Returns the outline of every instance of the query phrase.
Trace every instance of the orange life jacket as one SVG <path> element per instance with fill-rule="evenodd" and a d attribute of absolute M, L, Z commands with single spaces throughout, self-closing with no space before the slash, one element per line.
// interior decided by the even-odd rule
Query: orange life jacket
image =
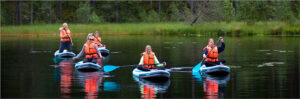
<path fill-rule="evenodd" d="M 93 42 L 86 42 L 85 45 L 84 52 L 85 50 L 86 58 L 97 58 L 98 57 L 98 53 L 96 47 L 95 48 L 95 43 Z"/>
<path fill-rule="evenodd" d="M 101 39 L 100 37 L 96 37 L 96 39 L 95 37 L 93 41 L 98 45 L 98 48 L 102 47 L 101 46 L 101 41 L 98 40 L 98 39 L 102 40 Z"/>
<path fill-rule="evenodd" d="M 155 53 L 154 52 L 150 52 L 149 54 L 146 52 L 144 52 L 142 53 L 143 57 L 143 63 L 146 64 L 154 64 L 155 62 Z M 154 65 L 143 65 L 143 67 L 150 69 L 154 68 L 156 66 Z"/>
<path fill-rule="evenodd" d="M 213 63 L 218 61 L 218 49 L 219 48 L 215 47 L 212 48 L 208 46 L 203 49 L 203 50 L 207 49 L 207 54 L 208 52 L 207 59 L 206 57 L 205 61 L 213 62 Z"/>
<path fill-rule="evenodd" d="M 63 28 L 58 29 L 60 30 L 61 36 L 61 41 L 71 41 L 71 31 L 67 28 L 68 29 Z M 69 36 L 66 37 L 62 37 L 66 35 L 67 35 Z"/>

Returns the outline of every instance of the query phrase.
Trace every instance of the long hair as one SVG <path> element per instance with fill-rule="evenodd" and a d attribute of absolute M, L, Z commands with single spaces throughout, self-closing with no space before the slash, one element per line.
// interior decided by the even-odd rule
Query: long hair
<path fill-rule="evenodd" d="M 89 33 L 87 36 L 87 42 L 89 42 L 89 36 L 94 36 L 93 33 Z"/>

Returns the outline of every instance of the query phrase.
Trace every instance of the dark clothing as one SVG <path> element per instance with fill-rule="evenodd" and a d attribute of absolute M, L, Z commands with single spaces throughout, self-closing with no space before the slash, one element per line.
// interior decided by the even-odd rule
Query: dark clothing
<path fill-rule="evenodd" d="M 85 58 L 83 61 L 83 63 L 90 62 L 97 64 L 98 59 L 96 58 Z"/>
<path fill-rule="evenodd" d="M 220 53 L 224 51 L 225 47 L 225 43 L 223 42 L 222 41 L 221 46 L 218 47 L 218 53 Z M 207 55 L 208 53 L 206 48 L 203 53 L 203 54 Z"/>
<path fill-rule="evenodd" d="M 220 59 L 220 60 L 214 63 L 213 62 L 205 61 L 204 64 L 208 67 L 218 65 L 220 65 L 221 62 L 222 64 L 226 63 L 226 60 L 224 59 Z"/>
<path fill-rule="evenodd" d="M 136 67 L 139 68 L 137 69 L 144 71 L 150 71 L 151 69 L 149 69 L 140 65 Z M 152 69 L 164 70 L 166 69 L 163 67 L 156 67 Z"/>
<path fill-rule="evenodd" d="M 220 61 L 223 65 L 226 61 L 225 59 L 221 59 L 218 61 L 213 63 L 213 62 L 204 61 L 204 63 L 207 67 L 211 66 L 220 65 Z M 223 42 L 222 41 L 221 46 L 218 47 L 218 53 L 220 53 L 224 51 L 225 47 L 225 43 Z M 206 48 L 203 53 L 203 54 L 208 55 L 208 52 Z"/>
<path fill-rule="evenodd" d="M 150 71 L 150 69 L 144 67 L 139 65 L 140 66 L 137 66 L 138 69 L 144 71 Z"/>
<path fill-rule="evenodd" d="M 68 52 L 72 52 L 71 45 L 71 41 L 62 41 L 60 42 L 59 53 L 62 53 L 65 48 L 67 48 Z"/>

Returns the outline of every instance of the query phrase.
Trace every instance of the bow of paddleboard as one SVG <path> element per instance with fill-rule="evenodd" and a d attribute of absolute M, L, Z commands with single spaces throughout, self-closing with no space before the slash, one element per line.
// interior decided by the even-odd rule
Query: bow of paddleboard
<path fill-rule="evenodd" d="M 87 62 L 85 63 L 82 61 L 79 62 L 75 64 L 75 69 L 76 69 L 80 71 L 87 72 L 91 72 L 101 70 L 101 66 L 98 64 L 93 63 L 91 62 Z"/>
<path fill-rule="evenodd" d="M 54 54 L 55 57 L 64 58 L 71 58 L 76 56 L 76 54 L 72 52 L 67 52 L 69 51 L 65 50 L 61 53 L 60 54 L 58 49 Z"/>
<path fill-rule="evenodd" d="M 137 68 L 135 68 L 132 73 L 134 74 L 132 75 L 140 78 L 149 79 L 157 80 L 156 79 L 158 80 L 161 79 L 169 79 L 169 78 L 171 74 L 166 70 L 160 70 L 152 69 L 149 71 L 144 71 L 140 70 Z"/>

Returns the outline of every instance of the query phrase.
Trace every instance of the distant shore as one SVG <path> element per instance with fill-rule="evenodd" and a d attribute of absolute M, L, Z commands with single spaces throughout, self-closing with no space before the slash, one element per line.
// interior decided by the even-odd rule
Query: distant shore
<path fill-rule="evenodd" d="M 99 31 L 104 34 L 125 34 L 140 35 L 155 34 L 168 35 L 189 34 L 193 34 L 216 35 L 225 35 L 232 36 L 239 35 L 243 36 L 254 35 L 300 35 L 300 24 L 295 25 L 291 25 L 283 22 L 256 22 L 252 24 L 247 24 L 243 22 L 232 22 L 228 23 L 224 22 L 211 22 L 200 24 L 196 24 L 192 26 L 188 24 L 184 23 L 173 23 L 123 23 L 117 24 L 113 23 L 97 24 L 69 24 L 69 28 L 70 28 L 73 35 L 77 35 L 89 33 Z M 6 26 L 2 26 L 1 32 L 1 36 L 17 36 L 19 35 L 36 36 L 59 35 L 59 27 L 61 27 L 61 24 L 41 24 L 39 25 L 28 25 L 12 26 L 14 25 Z"/>

